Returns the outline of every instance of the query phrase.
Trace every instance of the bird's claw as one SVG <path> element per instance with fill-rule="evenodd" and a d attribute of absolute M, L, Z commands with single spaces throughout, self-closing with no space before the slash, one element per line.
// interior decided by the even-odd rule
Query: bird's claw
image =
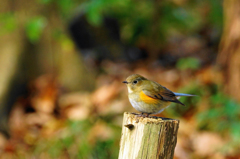
<path fill-rule="evenodd" d="M 147 114 L 141 113 L 142 114 L 134 113 L 130 113 L 132 114 L 138 116 L 136 117 L 141 117 L 145 118 L 145 117 L 157 119 L 159 118 L 156 116 L 148 116 L 151 114 Z"/>
<path fill-rule="evenodd" d="M 156 116 L 149 116 L 149 118 L 158 119 L 158 117 Z"/>

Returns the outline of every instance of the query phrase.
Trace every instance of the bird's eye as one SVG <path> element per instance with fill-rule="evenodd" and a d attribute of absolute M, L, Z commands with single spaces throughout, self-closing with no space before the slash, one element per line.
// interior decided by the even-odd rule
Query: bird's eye
<path fill-rule="evenodd" d="M 137 84 L 138 81 L 136 80 L 132 82 L 134 83 L 132 84 Z"/>

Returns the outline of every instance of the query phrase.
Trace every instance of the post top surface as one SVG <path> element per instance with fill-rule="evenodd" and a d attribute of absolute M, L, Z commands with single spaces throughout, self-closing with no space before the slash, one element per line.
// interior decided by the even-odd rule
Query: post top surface
<path fill-rule="evenodd" d="M 137 115 L 141 115 L 141 114 L 126 112 L 124 112 L 124 116 L 128 116 L 127 117 L 132 119 L 133 120 L 140 121 L 138 122 L 151 123 L 159 123 L 170 122 L 179 123 L 179 120 L 175 119 L 167 118 L 157 117 L 155 118 L 154 116 L 154 118 L 150 116 L 151 117 L 142 117 Z"/>

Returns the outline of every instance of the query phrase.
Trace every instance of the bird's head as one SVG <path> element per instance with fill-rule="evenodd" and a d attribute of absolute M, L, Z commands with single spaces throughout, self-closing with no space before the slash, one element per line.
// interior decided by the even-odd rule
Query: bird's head
<path fill-rule="evenodd" d="M 135 91 L 136 91 L 140 90 L 142 85 L 145 80 L 148 80 L 142 76 L 137 74 L 132 74 L 134 75 L 130 75 L 125 81 L 122 82 L 126 84 L 128 88 L 128 92 L 131 93 Z"/>

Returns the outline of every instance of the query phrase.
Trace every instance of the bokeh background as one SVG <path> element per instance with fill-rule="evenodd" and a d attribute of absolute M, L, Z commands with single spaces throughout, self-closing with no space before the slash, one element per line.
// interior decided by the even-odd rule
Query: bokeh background
<path fill-rule="evenodd" d="M 0 158 L 48 158 L 113 159 L 118 157 L 123 111 L 137 112 L 129 103 L 127 96 L 127 87 L 121 83 L 128 76 L 134 73 L 140 74 L 165 86 L 174 92 L 189 93 L 198 95 L 197 97 L 185 98 L 180 99 L 186 106 L 174 104 L 157 116 L 179 119 L 180 123 L 177 145 L 175 151 L 175 159 L 225 159 L 236 159 L 240 157 L 240 92 L 240 2 L 235 0 L 112 0 L 17 0 L 2 0 L 0 7 L 0 152 Z"/>

